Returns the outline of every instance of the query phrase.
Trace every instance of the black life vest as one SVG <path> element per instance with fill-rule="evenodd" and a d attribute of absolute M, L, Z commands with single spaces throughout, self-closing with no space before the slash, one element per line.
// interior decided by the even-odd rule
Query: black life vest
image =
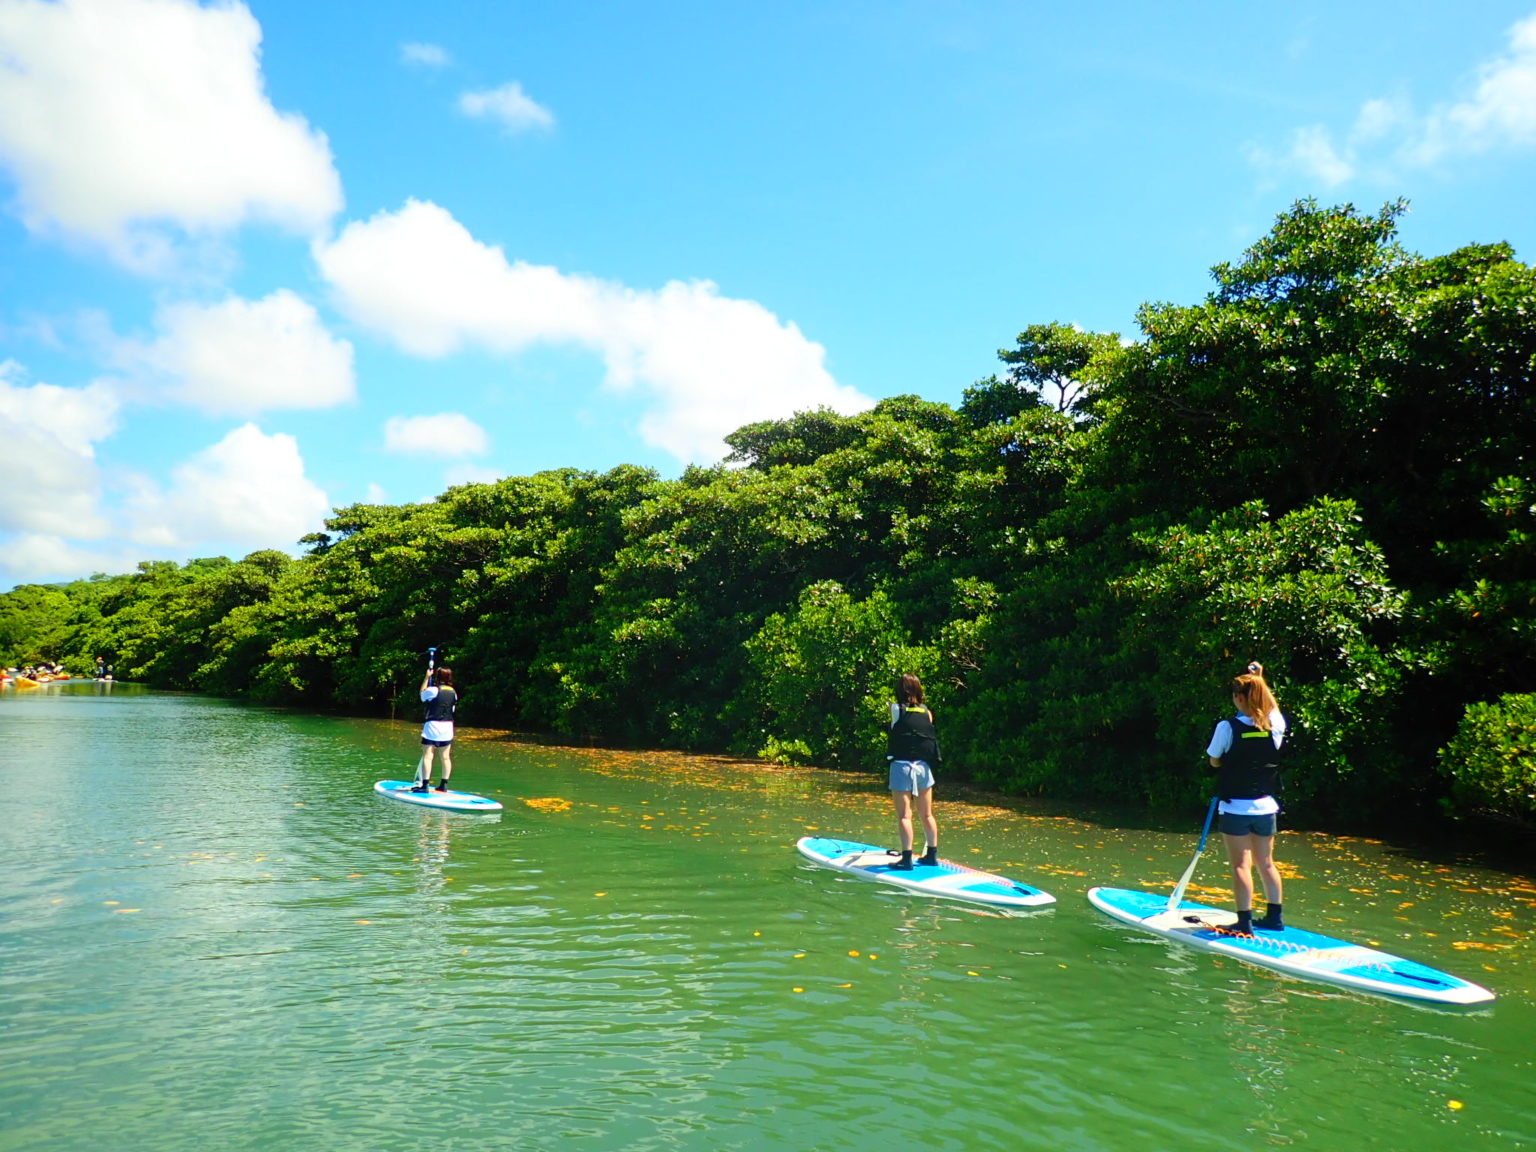
<path fill-rule="evenodd" d="M 1278 796 L 1281 788 L 1281 750 L 1276 748 L 1272 734 L 1235 719 L 1225 721 L 1232 733 L 1232 745 L 1221 758 L 1217 784 L 1217 795 L 1221 800 L 1256 799 L 1266 796 Z"/>
<path fill-rule="evenodd" d="M 898 717 L 889 730 L 887 753 L 888 759 L 910 761 L 922 760 L 932 766 L 940 760 L 939 747 L 931 715 L 925 707 L 902 705 Z"/>
<path fill-rule="evenodd" d="M 425 702 L 425 721 L 430 722 L 452 722 L 457 700 L 456 690 L 449 686 L 439 686 L 436 696 Z"/>

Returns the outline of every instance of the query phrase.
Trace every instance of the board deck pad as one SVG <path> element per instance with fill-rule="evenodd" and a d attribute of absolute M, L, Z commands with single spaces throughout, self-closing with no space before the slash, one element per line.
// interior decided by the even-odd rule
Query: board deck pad
<path fill-rule="evenodd" d="M 936 866 L 915 865 L 910 871 L 890 868 L 896 859 L 884 847 L 825 837 L 804 837 L 797 842 L 796 849 L 807 859 L 819 865 L 863 879 L 880 882 L 922 894 L 966 901 L 1003 909 L 1018 908 L 1038 908 L 1056 903 L 1053 896 L 1037 888 L 994 874 L 980 871 L 942 859 Z"/>
<path fill-rule="evenodd" d="M 451 790 L 444 792 L 433 790 L 423 793 L 412 792 L 414 780 L 380 780 L 374 786 L 375 792 L 392 799 L 425 807 L 465 812 L 499 812 L 504 809 L 500 802 L 476 794 Z"/>
<path fill-rule="evenodd" d="M 1489 990 L 1445 972 L 1382 951 L 1294 927 L 1243 934 L 1235 933 L 1236 913 L 1185 901 L 1169 912 L 1168 897 L 1142 891 L 1095 887 L 1086 894 L 1095 907 L 1116 919 L 1191 946 L 1229 956 L 1290 975 L 1397 998 L 1449 1005 L 1473 1005 L 1491 1002 L 1496 996 Z"/>

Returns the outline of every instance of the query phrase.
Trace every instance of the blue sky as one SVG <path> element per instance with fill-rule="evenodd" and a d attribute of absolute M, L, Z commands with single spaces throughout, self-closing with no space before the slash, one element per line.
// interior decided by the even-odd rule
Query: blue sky
<path fill-rule="evenodd" d="M 188 0 L 0 0 L 0 464 L 0 586 L 130 570 L 139 561 L 290 548 L 336 505 L 428 499 L 453 483 L 569 466 L 651 465 L 666 476 L 722 456 L 721 436 L 744 423 L 821 405 L 852 412 L 899 392 L 954 403 L 1026 324 L 1056 320 L 1132 335 L 1140 303 L 1201 299 L 1212 263 L 1234 259 L 1300 196 L 1373 208 L 1402 195 L 1412 202 L 1401 239 L 1420 253 L 1505 239 L 1528 261 L 1536 247 L 1536 1 L 1257 4 L 793 3 L 252 2 L 199 5 Z"/>

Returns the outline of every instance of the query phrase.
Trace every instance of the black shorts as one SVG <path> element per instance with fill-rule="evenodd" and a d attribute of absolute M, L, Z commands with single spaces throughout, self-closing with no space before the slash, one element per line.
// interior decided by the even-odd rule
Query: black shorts
<path fill-rule="evenodd" d="M 451 739 L 444 741 L 431 740 L 424 737 L 420 741 L 423 746 L 429 746 L 439 748 L 445 748 L 450 747 L 453 742 Z"/>

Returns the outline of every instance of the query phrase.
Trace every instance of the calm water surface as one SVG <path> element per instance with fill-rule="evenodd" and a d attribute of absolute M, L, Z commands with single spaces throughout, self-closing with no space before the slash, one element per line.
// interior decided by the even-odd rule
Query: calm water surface
<path fill-rule="evenodd" d="M 500 817 L 428 812 L 374 796 L 374 780 L 410 774 L 415 725 L 304 716 L 191 697 L 81 684 L 0 696 L 5 792 L 0 832 L 0 1045 L 0 1149 L 98 1152 L 593 1149 L 1223 1150 L 1238 1147 L 1422 1150 L 1536 1148 L 1535 883 L 1529 878 L 1414 857 L 1368 841 L 1285 834 L 1288 919 L 1444 967 L 1494 988 L 1499 1002 L 1479 1012 L 1428 1009 L 1298 982 L 1141 935 L 1096 914 L 1083 897 L 1092 884 L 1169 889 L 1190 857 L 1201 812 L 1184 833 L 1115 828 L 1032 809 L 940 802 L 944 854 L 1038 883 L 1059 897 L 1055 909 L 1009 918 L 889 891 L 804 865 L 792 844 L 809 831 L 888 841 L 887 801 L 876 779 L 691 758 L 555 749 L 463 734 L 455 782 L 503 800 Z M 1221 864 L 1208 854 L 1196 890 L 1220 897 Z"/>

